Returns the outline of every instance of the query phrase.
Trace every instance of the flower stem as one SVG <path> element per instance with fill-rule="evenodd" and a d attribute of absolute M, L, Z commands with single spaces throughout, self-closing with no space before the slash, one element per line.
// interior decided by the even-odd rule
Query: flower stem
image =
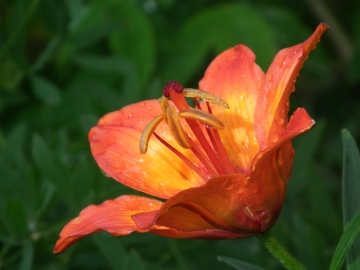
<path fill-rule="evenodd" d="M 276 239 L 272 233 L 268 231 L 257 236 L 257 237 L 264 245 L 268 250 L 278 261 L 282 263 L 285 268 L 291 270 L 304 270 L 306 269 L 296 258 L 292 256 L 280 242 Z"/>

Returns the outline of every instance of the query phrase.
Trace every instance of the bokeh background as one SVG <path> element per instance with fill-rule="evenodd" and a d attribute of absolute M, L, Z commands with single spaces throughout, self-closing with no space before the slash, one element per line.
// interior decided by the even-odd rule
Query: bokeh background
<path fill-rule="evenodd" d="M 218 53 L 238 43 L 246 44 L 257 54 L 257 63 L 265 70 L 278 50 L 300 43 L 308 37 L 320 22 L 326 22 L 331 26 L 306 62 L 296 83 L 296 91 L 291 98 L 291 108 L 305 107 L 318 124 L 314 129 L 294 141 L 296 151 L 294 167 L 281 217 L 273 229 L 276 236 L 308 269 L 327 269 L 342 231 L 341 192 L 342 145 L 340 130 L 345 127 L 350 130 L 358 142 L 360 137 L 360 2 L 348 0 L 341 1 L 319 0 L 291 1 L 282 0 L 232 1 L 208 0 L 190 1 L 168 0 L 0 0 L 0 269 L 210 269 L 233 269 L 226 264 L 218 261 L 217 256 L 225 256 L 248 262 L 267 269 L 282 269 L 281 265 L 270 255 L 256 238 L 221 241 L 187 240 L 173 240 L 154 235 L 134 233 L 128 236 L 116 237 L 101 233 L 84 238 L 59 256 L 52 255 L 54 244 L 63 225 L 76 216 L 85 206 L 134 192 L 102 174 L 90 154 L 87 133 L 102 115 L 143 99 L 158 98 L 165 83 L 170 80 L 177 80 L 188 87 L 196 88 L 208 64 Z"/>

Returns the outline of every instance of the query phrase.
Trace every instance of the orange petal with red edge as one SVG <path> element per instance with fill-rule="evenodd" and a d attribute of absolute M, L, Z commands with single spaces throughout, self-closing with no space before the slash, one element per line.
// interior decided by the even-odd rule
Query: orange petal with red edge
<path fill-rule="evenodd" d="M 286 185 L 291 175 L 291 170 L 294 156 L 294 152 L 291 141 L 293 138 L 309 130 L 315 125 L 315 121 L 307 114 L 306 110 L 302 108 L 298 108 L 291 117 L 285 130 L 278 140 L 275 145 L 259 153 L 254 160 L 252 164 L 253 171 L 251 175 L 254 179 L 258 179 L 262 177 L 262 175 L 269 175 L 266 171 L 266 167 L 273 167 L 274 171 L 281 183 L 278 186 L 279 191 L 283 190 L 284 194 L 281 196 L 284 197 Z M 266 186 L 266 179 L 262 180 L 258 180 L 259 181 Z"/>
<path fill-rule="evenodd" d="M 237 172 L 244 173 L 248 171 L 251 161 L 258 151 L 258 144 L 255 137 L 254 122 L 254 118 L 255 106 L 264 74 L 260 67 L 255 62 L 255 55 L 249 48 L 243 45 L 238 45 L 229 49 L 222 53 L 214 59 L 207 69 L 203 78 L 199 84 L 200 90 L 206 91 L 222 99 L 229 105 L 230 109 L 226 110 L 215 105 L 211 106 L 213 114 L 226 126 L 219 131 L 220 136 L 230 158 L 237 168 Z"/>
<path fill-rule="evenodd" d="M 259 190 L 259 185 L 261 188 L 261 182 L 257 182 L 257 178 L 249 181 L 250 176 L 245 177 L 244 175 L 239 174 L 235 175 L 229 175 L 216 177 L 209 180 L 206 184 L 201 187 L 185 190 L 166 201 L 160 209 L 155 225 L 164 226 L 181 231 L 198 231 L 212 229 L 217 229 L 244 236 L 249 236 L 257 234 L 261 232 L 263 228 L 262 220 L 251 218 L 245 213 L 245 208 L 250 205 L 257 211 L 259 210 L 254 203 L 257 197 L 261 200 L 265 199 Z M 269 217 L 265 224 L 270 224 L 273 220 Z M 274 194 L 266 194 L 271 197 Z M 256 211 L 255 215 L 259 215 Z M 271 168 L 268 172 L 271 172 Z"/>
<path fill-rule="evenodd" d="M 260 145 L 260 150 L 264 149 L 268 146 L 276 143 L 287 125 L 287 116 L 289 108 L 289 100 L 290 94 L 295 90 L 294 85 L 299 72 L 310 52 L 316 45 L 319 41 L 321 36 L 328 27 L 326 24 L 320 24 L 312 35 L 304 42 L 295 46 L 281 50 L 275 57 L 266 74 L 256 103 L 255 116 L 256 137 Z"/>
<path fill-rule="evenodd" d="M 160 198 L 167 198 L 172 196 L 178 192 L 185 189 L 202 185 L 204 181 L 186 165 L 182 160 L 155 138 L 152 136 L 148 145 L 148 150 L 146 154 L 140 154 L 139 149 L 139 141 L 142 133 L 147 124 L 155 117 L 162 114 L 157 100 L 149 100 L 122 108 L 121 110 L 110 113 L 101 118 L 97 126 L 92 128 L 89 133 L 89 139 L 93 156 L 101 169 L 108 175 L 119 182 L 132 188 Z M 171 135 L 165 123 L 160 123 L 155 132 L 177 149 L 193 163 L 197 165 L 199 162 L 191 151 L 184 149 L 179 146 Z"/>
<path fill-rule="evenodd" d="M 114 235 L 126 235 L 134 231 L 141 232 L 146 232 L 147 230 L 140 229 L 136 226 L 131 217 L 133 215 L 140 212 L 149 212 L 157 210 L 161 207 L 162 202 L 144 197 L 129 195 L 124 195 L 113 200 L 109 200 L 99 205 L 90 205 L 80 212 L 79 216 L 71 221 L 64 227 L 60 233 L 60 238 L 56 243 L 53 253 L 57 254 L 63 251 L 84 236 L 97 232 L 106 231 Z"/>

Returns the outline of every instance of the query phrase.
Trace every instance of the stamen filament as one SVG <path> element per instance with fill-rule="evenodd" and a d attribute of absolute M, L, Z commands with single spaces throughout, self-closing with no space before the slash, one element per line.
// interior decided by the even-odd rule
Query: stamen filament
<path fill-rule="evenodd" d="M 173 106 L 168 106 L 167 110 L 167 114 L 166 121 L 168 125 L 170 131 L 173 136 L 177 142 L 180 146 L 186 149 L 190 149 L 192 147 L 191 146 L 188 141 L 188 136 L 186 133 L 183 129 L 179 120 L 179 118 Z"/>
<path fill-rule="evenodd" d="M 237 172 L 236 169 L 231 161 L 221 140 L 218 130 L 214 129 L 208 129 L 207 127 L 208 134 L 212 142 L 214 147 L 218 154 L 221 158 L 220 159 L 224 166 L 228 174 L 233 174 Z M 209 103 L 207 101 L 207 108 L 209 113 L 212 114 L 212 111 Z"/>
<path fill-rule="evenodd" d="M 185 156 L 179 151 L 167 142 L 160 137 L 155 131 L 154 133 L 153 133 L 156 138 L 167 147 L 174 153 L 183 161 L 196 173 L 206 182 L 210 179 L 209 178 L 201 169 L 196 166 Z"/>
<path fill-rule="evenodd" d="M 198 121 L 207 125 L 209 125 L 215 128 L 223 128 L 224 126 L 224 124 L 217 118 L 213 115 L 204 111 L 196 109 L 190 109 L 188 110 L 182 111 L 178 113 L 178 116 L 182 118 L 189 119 L 193 120 Z"/>
<path fill-rule="evenodd" d="M 191 145 L 191 149 L 192 151 L 197 157 L 200 161 L 207 169 L 212 176 L 212 177 L 216 176 L 220 175 L 219 174 L 214 167 L 211 162 L 208 158 L 201 150 L 197 144 L 190 138 L 189 137 L 189 141 Z"/>
<path fill-rule="evenodd" d="M 220 175 L 227 174 L 219 161 L 217 156 L 202 132 L 199 125 L 196 121 L 188 119 L 185 119 L 191 129 L 196 137 L 197 137 L 199 142 L 207 155 Z M 184 95 L 178 93 L 174 91 L 169 91 L 170 92 L 169 94 L 171 99 L 177 107 L 179 111 L 189 110 L 189 105 L 188 105 L 184 96 Z"/>

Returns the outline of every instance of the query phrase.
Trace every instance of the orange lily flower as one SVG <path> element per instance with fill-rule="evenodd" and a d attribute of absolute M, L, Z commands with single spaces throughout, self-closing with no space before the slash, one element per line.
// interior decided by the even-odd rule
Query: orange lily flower
<path fill-rule="evenodd" d="M 90 205 L 64 227 L 53 253 L 59 253 L 84 236 L 101 231 L 106 231 L 114 235 L 126 235 L 132 232 L 150 232 L 164 236 L 177 238 L 229 239 L 256 235 L 271 228 L 278 218 L 284 200 L 287 183 L 290 177 L 294 151 L 291 142 L 292 138 L 310 129 L 315 123 L 303 108 L 298 108 L 288 120 L 289 96 L 294 90 L 295 80 L 305 60 L 328 26 L 321 23 L 312 35 L 303 43 L 281 50 L 276 56 L 266 74 L 255 63 L 255 54 L 244 45 L 238 45 L 223 52 L 211 63 L 199 85 L 200 90 L 184 88 L 177 82 L 171 82 L 166 85 L 161 100 L 150 100 L 130 105 L 102 117 L 96 126 L 90 130 L 89 137 L 92 154 L 101 169 L 117 181 L 132 188 L 165 200 L 161 201 L 141 196 L 125 195 L 98 205 Z M 185 96 L 194 98 L 196 108 L 191 108 L 186 102 Z"/>

